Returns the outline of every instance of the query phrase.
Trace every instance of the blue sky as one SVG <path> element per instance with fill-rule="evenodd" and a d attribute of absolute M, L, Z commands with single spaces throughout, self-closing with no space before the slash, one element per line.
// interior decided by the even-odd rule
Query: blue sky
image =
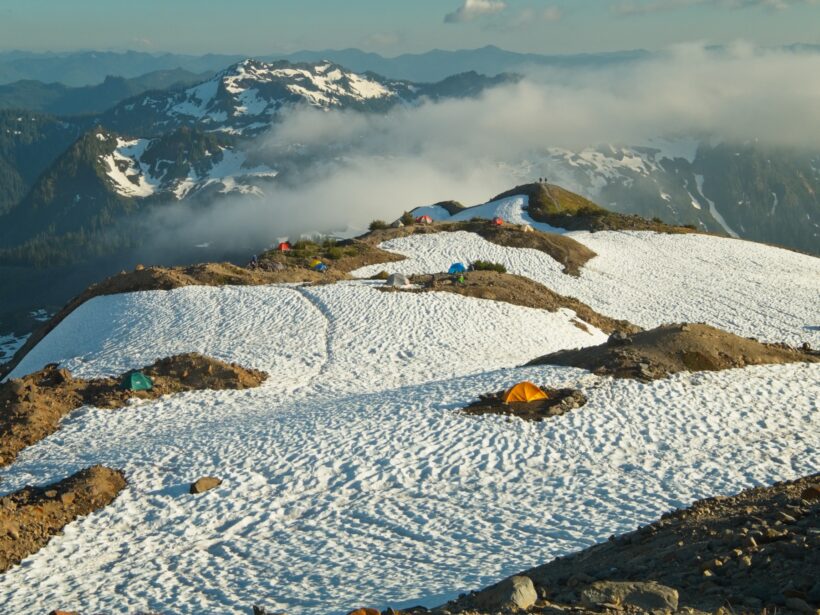
<path fill-rule="evenodd" d="M 740 39 L 764 45 L 799 42 L 820 44 L 820 0 L 230 0 L 0 0 L 0 49 L 53 50 L 100 49 L 261 54 L 310 49 L 357 47 L 389 55 L 439 48 L 469 48 L 492 44 L 512 50 L 546 53 L 563 53 L 640 48 L 654 49 L 690 40 L 724 43 Z"/>

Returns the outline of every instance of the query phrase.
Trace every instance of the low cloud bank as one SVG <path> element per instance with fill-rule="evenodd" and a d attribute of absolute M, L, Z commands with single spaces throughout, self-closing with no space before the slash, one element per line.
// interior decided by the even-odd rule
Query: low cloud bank
<path fill-rule="evenodd" d="M 716 53 L 697 43 L 673 49 L 656 59 L 600 70 L 531 72 L 519 83 L 494 89 L 476 99 L 450 100 L 395 110 L 383 115 L 301 109 L 293 111 L 252 147 L 251 157 L 283 171 L 281 181 L 263 197 L 227 197 L 193 212 L 182 206 L 160 213 L 160 241 L 199 242 L 211 237 L 238 249 L 267 245 L 277 238 L 305 233 L 362 230 L 372 218 L 393 219 L 413 207 L 451 198 L 470 204 L 481 202 L 518 181 L 534 179 L 540 152 L 549 147 L 575 149 L 603 143 L 641 144 L 660 136 L 703 136 L 732 141 L 757 140 L 775 146 L 819 148 L 820 139 L 820 55 L 762 51 L 741 43 Z"/>

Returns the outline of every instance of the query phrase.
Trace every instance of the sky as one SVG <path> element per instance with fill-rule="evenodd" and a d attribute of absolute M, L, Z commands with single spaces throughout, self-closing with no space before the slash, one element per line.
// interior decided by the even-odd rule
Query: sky
<path fill-rule="evenodd" d="M 432 49 L 464 49 L 493 44 L 508 50 L 539 53 L 574 53 L 643 48 L 656 49 L 694 40 L 717 44 L 741 40 L 766 46 L 794 43 L 820 44 L 820 0 L 344 0 L 141 0 L 137 2 L 102 0 L 0 0 L 0 50 L 67 51 L 79 49 L 161 51 L 199 54 L 208 52 L 253 55 L 355 47 L 389 56 Z"/>

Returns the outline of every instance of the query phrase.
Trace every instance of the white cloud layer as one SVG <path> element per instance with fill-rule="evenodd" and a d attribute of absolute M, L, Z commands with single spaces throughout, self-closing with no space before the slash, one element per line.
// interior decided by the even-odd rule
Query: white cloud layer
<path fill-rule="evenodd" d="M 526 173 L 526 163 L 547 147 L 577 148 L 606 143 L 641 145 L 654 137 L 672 135 L 704 135 L 726 140 L 758 139 L 771 145 L 820 148 L 820 82 L 810 76 L 820 74 L 820 55 L 763 51 L 741 43 L 717 54 L 695 44 L 676 48 L 658 59 L 613 68 L 532 73 L 519 83 L 494 89 L 477 99 L 449 100 L 396 109 L 384 115 L 297 109 L 277 124 L 252 155 L 282 170 L 283 181 L 264 198 L 228 198 L 193 215 L 177 208 L 153 228 L 166 228 L 169 241 L 177 242 L 181 236 L 191 244 L 218 238 L 240 245 L 266 245 L 280 235 L 364 227 L 374 218 L 393 220 L 404 210 L 450 198 L 474 205 L 508 188 L 520 179 L 513 170 Z"/>
<path fill-rule="evenodd" d="M 622 15 L 636 15 L 670 11 L 695 6 L 710 6 L 734 9 L 760 7 L 772 10 L 784 10 L 797 5 L 806 4 L 815 5 L 820 4 L 820 0 L 628 0 L 615 5 L 612 10 Z"/>
<path fill-rule="evenodd" d="M 463 0 L 463 4 L 453 12 L 446 15 L 444 19 L 445 23 L 460 23 L 472 21 L 482 16 L 499 13 L 507 7 L 506 3 L 500 0 Z"/>

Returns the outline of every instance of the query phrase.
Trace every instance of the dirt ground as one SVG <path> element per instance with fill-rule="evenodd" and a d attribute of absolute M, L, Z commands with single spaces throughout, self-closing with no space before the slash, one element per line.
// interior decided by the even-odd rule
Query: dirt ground
<path fill-rule="evenodd" d="M 629 215 L 612 212 L 578 195 L 553 184 L 541 183 L 535 183 L 519 186 L 493 198 L 493 200 L 524 194 L 529 197 L 528 213 L 535 220 L 563 229 L 596 231 L 613 230 L 635 230 L 677 234 L 698 232 L 695 228 L 689 227 L 669 225 L 657 219 L 647 219 L 637 215 Z"/>
<path fill-rule="evenodd" d="M 427 225 L 413 225 L 397 228 L 379 229 L 362 236 L 360 240 L 375 246 L 385 241 L 414 234 L 420 234 L 463 231 L 476 233 L 492 243 L 507 247 L 536 249 L 545 253 L 563 265 L 563 272 L 569 275 L 579 276 L 582 266 L 597 254 L 576 240 L 562 235 L 537 231 L 525 232 L 523 226 L 508 224 L 500 227 L 496 226 L 489 220 L 476 219 L 464 222 L 438 222 Z"/>
<path fill-rule="evenodd" d="M 127 484 L 122 472 L 101 466 L 93 466 L 57 483 L 43 487 L 28 487 L 0 498 L 0 573 L 4 572 L 45 546 L 54 535 L 60 533 L 65 526 L 81 516 L 87 515 L 111 503 Z"/>
<path fill-rule="evenodd" d="M 771 487 L 750 489 L 732 497 L 717 497 L 696 502 L 689 508 L 668 513 L 654 523 L 608 541 L 521 573 L 533 582 L 539 600 L 528 613 L 562 613 L 613 612 L 623 609 L 624 605 L 592 610 L 582 603 L 582 593 L 594 583 L 621 582 L 656 582 L 679 593 L 678 612 L 702 612 L 730 614 L 753 613 L 816 613 L 820 606 L 820 475 L 816 474 L 795 481 L 780 483 Z M 433 611 L 437 613 L 497 613 L 474 608 L 476 597 L 473 593 Z"/>
<path fill-rule="evenodd" d="M 192 390 L 246 389 L 258 386 L 268 377 L 265 373 L 220 361 L 194 353 L 190 353 L 160 360 L 142 371 L 153 380 L 153 388 L 148 391 L 128 391 L 121 387 L 122 377 L 87 380 L 74 378 L 68 371 L 52 365 L 20 379 L 13 379 L 0 385 L 0 467 L 10 465 L 21 450 L 39 441 L 58 429 L 60 418 L 83 405 L 114 409 L 124 406 L 130 398 L 154 399 L 167 394 Z"/>
<path fill-rule="evenodd" d="M 610 318 L 599 313 L 577 299 L 560 295 L 548 288 L 528 278 L 511 274 L 492 271 L 470 271 L 464 277 L 464 284 L 456 282 L 449 275 L 443 274 L 412 276 L 410 281 L 421 288 L 401 289 L 386 287 L 381 288 L 386 292 L 448 292 L 471 297 L 504 302 L 525 307 L 555 311 L 561 308 L 573 309 L 581 320 L 594 326 L 607 333 L 622 331 L 629 333 L 640 331 L 640 328 L 626 321 Z M 587 328 L 580 320 L 576 325 L 583 329 Z"/>
<path fill-rule="evenodd" d="M 548 395 L 547 399 L 530 402 L 506 403 L 502 400 L 505 391 L 500 391 L 486 395 L 482 395 L 478 400 L 462 410 L 465 414 L 477 416 L 492 414 L 516 417 L 532 421 L 540 421 L 546 418 L 562 415 L 586 404 L 587 400 L 586 396 L 580 391 L 572 389 L 552 389 L 545 387 L 539 387 Z"/>
<path fill-rule="evenodd" d="M 754 365 L 820 361 L 820 352 L 803 349 L 796 349 L 782 344 L 764 344 L 755 340 L 741 337 L 704 324 L 673 324 L 625 336 L 612 336 L 607 344 L 587 348 L 559 351 L 530 361 L 527 365 L 559 365 L 583 368 L 600 375 L 609 375 L 620 378 L 632 378 L 646 381 L 663 378 L 675 373 L 685 371 L 715 371 Z"/>

